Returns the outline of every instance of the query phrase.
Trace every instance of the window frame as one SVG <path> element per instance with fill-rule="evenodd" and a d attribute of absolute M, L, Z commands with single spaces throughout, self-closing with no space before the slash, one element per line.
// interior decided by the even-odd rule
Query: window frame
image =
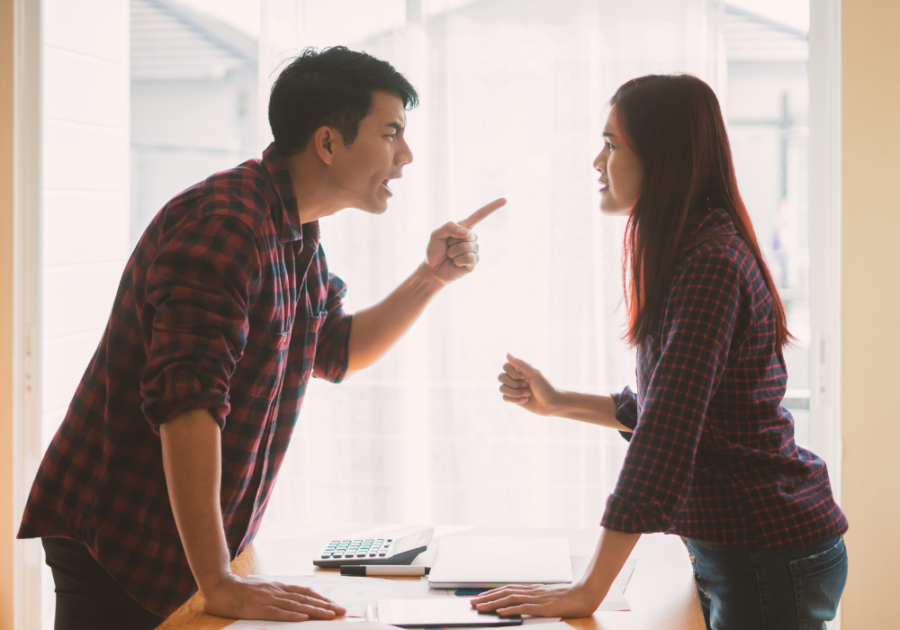
<path fill-rule="evenodd" d="M 810 220 L 810 315 L 811 319 L 810 386 L 810 442 L 812 450 L 827 463 L 835 497 L 840 503 L 842 458 L 841 435 L 841 254 L 841 162 L 841 0 L 810 1 L 809 85 L 810 97 L 809 183 L 811 216 L 815 211 L 815 220 Z"/>
<path fill-rule="evenodd" d="M 810 1 L 810 53 L 809 58 L 810 120 L 810 207 L 816 210 L 816 220 L 810 224 L 811 396 L 811 448 L 828 463 L 836 500 L 841 500 L 841 60 L 841 0 Z M 14 0 L 14 75 L 15 181 L 14 214 L 15 227 L 14 276 L 15 281 L 13 462 L 14 474 L 12 509 L 17 526 L 42 455 L 40 443 L 40 393 L 41 181 L 40 129 L 41 105 L 41 25 L 42 1 Z M 14 614 L 16 630 L 37 630 L 41 627 L 40 576 L 40 543 L 36 540 L 15 542 L 14 565 Z M 833 630 L 840 629 L 840 616 L 829 626 Z"/>
<path fill-rule="evenodd" d="M 41 448 L 40 379 L 41 239 L 41 86 L 42 66 L 41 43 L 42 3 L 29 0 L 13 0 L 14 23 L 13 27 L 14 67 L 13 85 L 14 97 L 14 227 L 13 276 L 14 280 L 13 442 L 14 485 L 12 493 L 13 528 L 17 531 L 33 481 L 43 454 Z M 15 541 L 13 563 L 14 583 L 13 604 L 14 629 L 19 630 L 38 630 L 41 626 L 41 547 L 39 539 Z"/>

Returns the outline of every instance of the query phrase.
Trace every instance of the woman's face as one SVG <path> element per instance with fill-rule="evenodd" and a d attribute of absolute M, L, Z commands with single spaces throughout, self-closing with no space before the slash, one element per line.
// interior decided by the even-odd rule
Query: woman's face
<path fill-rule="evenodd" d="M 626 143 L 617 119 L 616 108 L 612 107 L 610 111 L 603 134 L 605 142 L 604 147 L 594 161 L 593 166 L 601 174 L 599 179 L 601 199 L 600 204 L 601 211 L 607 215 L 622 216 L 629 216 L 640 195 L 643 181 L 643 165 L 637 153 Z"/>

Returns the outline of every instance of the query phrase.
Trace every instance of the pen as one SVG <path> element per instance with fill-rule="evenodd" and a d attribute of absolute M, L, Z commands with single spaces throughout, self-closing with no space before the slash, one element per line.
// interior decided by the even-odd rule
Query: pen
<path fill-rule="evenodd" d="M 340 575 L 357 576 L 421 576 L 428 575 L 430 568 L 420 565 L 344 565 L 340 567 Z"/>

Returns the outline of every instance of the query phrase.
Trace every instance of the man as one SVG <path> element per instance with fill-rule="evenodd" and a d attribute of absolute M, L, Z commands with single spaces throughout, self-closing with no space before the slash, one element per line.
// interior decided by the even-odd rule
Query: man
<path fill-rule="evenodd" d="M 352 207 L 376 214 L 385 212 L 391 193 L 389 185 L 414 158 L 405 139 L 406 109 L 418 104 L 415 89 L 386 62 L 338 46 L 318 52 L 308 50 L 286 67 L 273 86 L 268 113 L 275 141 L 259 159 L 212 176 L 171 200 L 150 224 L 127 264 L 104 335 L 36 477 L 18 536 L 42 538 L 57 589 L 57 628 L 154 628 L 199 588 L 208 612 L 227 617 L 298 621 L 342 615 L 344 609 L 308 589 L 239 578 L 230 572 L 229 562 L 252 542 L 267 503 L 311 375 L 337 382 L 375 362 L 402 336 L 441 287 L 471 272 L 479 260 L 473 225 L 506 202 L 500 198 L 463 222 L 446 224 L 432 234 L 423 263 L 387 299 L 352 316 L 342 312 L 343 282 L 329 271 L 319 240 L 318 218 Z"/>

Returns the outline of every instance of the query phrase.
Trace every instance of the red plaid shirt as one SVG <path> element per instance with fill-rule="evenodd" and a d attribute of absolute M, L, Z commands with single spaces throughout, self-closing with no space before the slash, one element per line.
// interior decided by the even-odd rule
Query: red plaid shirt
<path fill-rule="evenodd" d="M 777 345 L 773 300 L 753 256 L 724 210 L 714 210 L 700 222 L 688 242 L 701 243 L 689 248 L 675 269 L 657 330 L 642 343 L 637 352 L 637 396 L 629 388 L 614 396 L 619 421 L 635 430 L 614 493 L 609 497 L 601 525 L 610 529 L 630 533 L 665 532 L 719 544 L 753 548 L 800 547 L 847 531 L 848 522 L 834 500 L 825 463 L 811 452 L 795 445 L 793 419 L 781 404 L 788 380 L 783 357 Z"/>
<path fill-rule="evenodd" d="M 214 175 L 177 196 L 152 220 L 126 266 L 105 333 L 39 469 L 25 511 L 19 537 L 65 537 L 81 542 L 135 600 L 157 615 L 168 616 L 196 590 L 169 503 L 161 456 L 160 425 L 188 410 L 206 408 L 222 428 L 221 504 L 227 543 L 235 556 L 249 545 L 257 531 L 312 375 L 337 383 L 346 375 L 351 317 L 342 312 L 343 282 L 329 272 L 319 241 L 319 223 L 300 224 L 297 202 L 286 165 L 272 144 L 260 159 Z"/>

